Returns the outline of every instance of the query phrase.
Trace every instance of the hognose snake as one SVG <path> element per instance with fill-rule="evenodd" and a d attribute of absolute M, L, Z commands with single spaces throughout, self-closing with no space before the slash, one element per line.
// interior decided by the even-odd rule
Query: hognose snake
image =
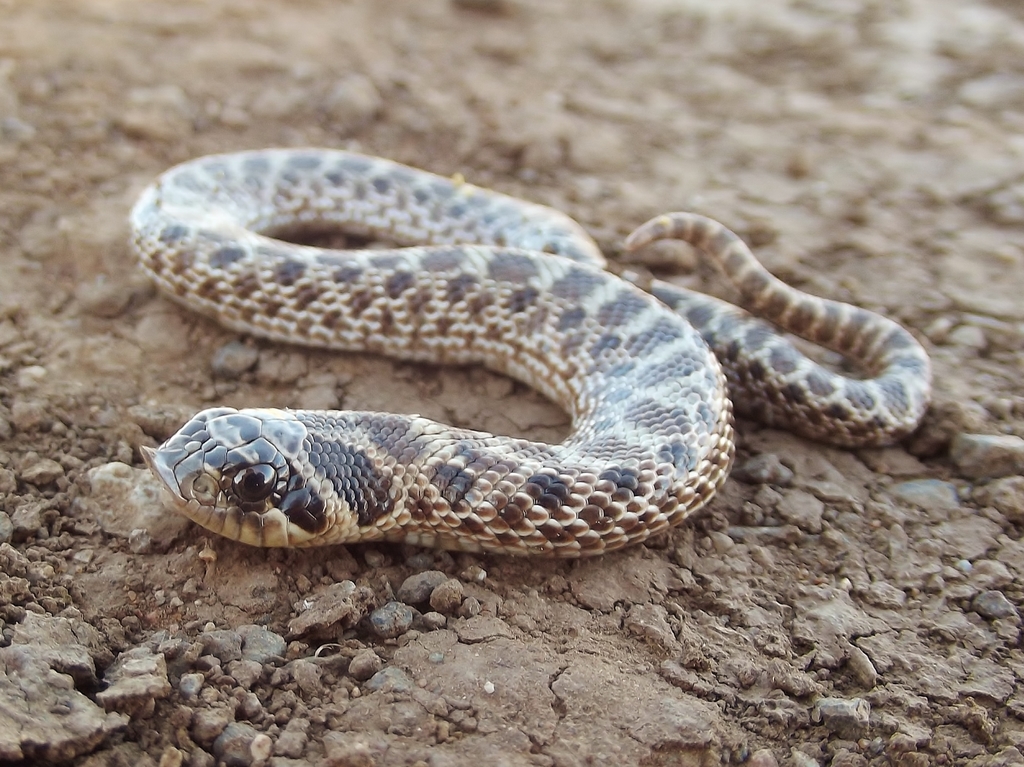
<path fill-rule="evenodd" d="M 131 213 L 132 242 L 144 268 L 169 296 L 239 332 L 274 340 L 444 364 L 482 364 L 533 386 L 572 413 L 572 434 L 561 444 L 551 445 L 454 428 L 416 416 L 366 412 L 212 408 L 199 413 L 158 449 L 146 449 L 147 461 L 188 518 L 230 538 L 261 546 L 305 546 L 386 540 L 459 550 L 571 556 L 598 554 L 646 539 L 683 520 L 708 501 L 727 476 L 734 454 L 732 408 L 834 445 L 859 446 L 892 442 L 914 429 L 928 404 L 930 380 L 929 357 L 905 329 L 875 313 L 800 293 L 769 275 L 737 236 L 714 221 L 692 214 L 669 214 L 645 223 L 625 241 L 630 250 L 662 237 L 686 240 L 718 264 L 740 292 L 744 306 L 791 332 L 839 352 L 862 365 L 871 379 L 844 378 L 809 361 L 776 331 L 732 305 L 655 280 L 649 294 L 606 271 L 599 248 L 576 222 L 557 211 L 374 157 L 333 150 L 278 149 L 204 157 L 172 168 L 145 190 Z M 288 230 L 327 228 L 388 239 L 410 247 L 342 251 L 285 243 L 271 236 Z"/>

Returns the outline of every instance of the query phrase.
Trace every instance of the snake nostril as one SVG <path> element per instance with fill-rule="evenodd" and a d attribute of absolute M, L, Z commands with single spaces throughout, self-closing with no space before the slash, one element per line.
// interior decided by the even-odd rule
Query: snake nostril
<path fill-rule="evenodd" d="M 274 491 L 277 473 L 273 466 L 266 464 L 258 464 L 246 467 L 237 473 L 232 482 L 232 488 L 240 500 L 250 503 L 265 500 Z"/>

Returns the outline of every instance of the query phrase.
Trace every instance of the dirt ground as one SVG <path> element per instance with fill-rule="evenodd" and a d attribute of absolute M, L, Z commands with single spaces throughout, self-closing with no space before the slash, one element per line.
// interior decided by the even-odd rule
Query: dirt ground
<path fill-rule="evenodd" d="M 1015 0 L 719 0 L 416 0 L 155 2 L 144 0 L 0 1 L 0 761 L 102 765 L 683 765 L 1024 765 L 1024 670 L 1019 611 L 1024 597 L 1024 164 L 1024 10 Z M 936 402 L 922 430 L 901 447 L 845 453 L 742 422 L 736 476 L 701 517 L 648 545 L 587 562 L 525 561 L 373 546 L 307 551 L 261 551 L 216 538 L 164 511 L 138 451 L 165 438 L 192 412 L 215 403 L 413 411 L 458 425 L 551 441 L 567 434 L 567 416 L 527 388 L 480 370 L 441 369 L 288 348 L 237 337 L 157 296 L 138 272 L 127 244 L 126 214 L 141 188 L 169 165 L 206 153 L 280 145 L 356 148 L 558 207 L 584 223 L 614 260 L 621 237 L 652 214 L 691 208 L 739 230 L 778 275 L 810 291 L 879 310 L 907 324 L 934 355 Z M 721 291 L 708 270 L 698 269 L 680 284 Z"/>

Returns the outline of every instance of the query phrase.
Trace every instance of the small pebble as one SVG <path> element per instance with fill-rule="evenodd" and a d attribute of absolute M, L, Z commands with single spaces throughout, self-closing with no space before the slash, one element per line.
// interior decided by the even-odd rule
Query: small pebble
<path fill-rule="evenodd" d="M 905 503 L 927 510 L 953 510 L 959 508 L 960 500 L 956 487 L 952 483 L 931 479 L 915 480 L 900 483 L 892 488 L 892 494 L 897 498 Z"/>
<path fill-rule="evenodd" d="M 242 658 L 242 637 L 234 630 L 214 630 L 205 632 L 198 637 L 203 649 L 203 653 L 213 655 L 223 664 Z"/>
<path fill-rule="evenodd" d="M 273 740 L 265 733 L 258 733 L 252 740 L 250 744 L 249 751 L 253 761 L 259 763 L 266 762 L 271 756 L 273 752 Z"/>
<path fill-rule="evenodd" d="M 229 662 L 226 667 L 228 674 L 242 687 L 246 689 L 251 689 L 262 676 L 263 670 L 262 664 L 253 660 L 245 659 Z"/>
<path fill-rule="evenodd" d="M 1016 523 L 1024 522 L 1024 476 L 1015 475 L 998 479 L 974 491 L 973 498 L 980 504 L 992 506 L 1010 521 Z"/>
<path fill-rule="evenodd" d="M 352 131 L 363 127 L 374 119 L 383 106 L 384 100 L 376 86 L 370 78 L 360 73 L 351 73 L 339 81 L 324 100 L 322 106 L 329 118 L 338 124 L 343 131 Z"/>
<path fill-rule="evenodd" d="M 243 718 L 252 721 L 257 719 L 263 711 L 263 706 L 258 696 L 250 691 L 248 691 L 240 696 L 238 700 L 239 705 L 237 710 L 238 718 Z"/>
<path fill-rule="evenodd" d="M 204 675 L 200 673 L 188 673 L 181 676 L 178 687 L 180 693 L 185 700 L 190 700 L 196 697 L 199 693 L 204 683 L 205 679 Z"/>
<path fill-rule="evenodd" d="M 262 627 L 253 625 L 244 625 L 235 630 L 242 637 L 242 647 L 241 652 L 242 658 L 262 664 L 275 657 L 282 657 L 286 651 L 287 643 L 283 637 Z"/>
<path fill-rule="evenodd" d="M 478 565 L 470 565 L 463 570 L 459 575 L 460 579 L 467 583 L 474 583 L 481 584 L 485 582 L 487 577 L 487 571 Z"/>
<path fill-rule="evenodd" d="M 140 528 L 135 528 L 129 534 L 128 545 L 133 554 L 143 554 L 150 553 L 153 548 L 153 543 L 152 538 L 147 530 Z"/>
<path fill-rule="evenodd" d="M 986 619 L 998 619 L 1014 617 L 1018 617 L 1017 609 L 1001 590 L 987 590 L 976 595 L 972 601 L 971 606 L 973 610 Z"/>
<path fill-rule="evenodd" d="M 51 459 L 47 458 L 40 458 L 22 469 L 20 473 L 20 479 L 30 484 L 40 487 L 44 486 L 56 481 L 60 477 L 64 476 L 64 469 L 62 465 Z"/>
<path fill-rule="evenodd" d="M 259 350 L 240 341 L 231 341 L 219 348 L 214 354 L 211 361 L 211 371 L 215 377 L 230 380 L 236 379 L 255 366 L 259 358 Z"/>
<path fill-rule="evenodd" d="M 420 551 L 406 558 L 406 565 L 411 568 L 420 571 L 430 569 L 434 563 L 434 558 L 431 552 L 427 551 Z"/>
<path fill-rule="evenodd" d="M 448 579 L 434 588 L 430 595 L 429 604 L 435 610 L 443 614 L 452 614 L 462 603 L 464 596 L 464 588 L 462 582 L 456 579 Z"/>
<path fill-rule="evenodd" d="M 479 615 L 482 606 L 477 598 L 471 596 L 464 599 L 464 600 L 456 611 L 457 617 L 470 618 Z"/>
<path fill-rule="evenodd" d="M 364 686 L 367 691 L 397 692 L 407 692 L 415 687 L 414 682 L 405 671 L 395 667 L 386 667 L 369 679 Z"/>
<path fill-rule="evenodd" d="M 367 649 L 359 652 L 351 659 L 348 671 L 349 676 L 359 681 L 365 681 L 371 678 L 384 667 L 384 662 L 373 650 Z"/>
<path fill-rule="evenodd" d="M 871 660 L 860 648 L 855 645 L 850 646 L 848 664 L 852 674 L 862 686 L 868 689 L 874 688 L 877 683 L 878 674 Z"/>
<path fill-rule="evenodd" d="M 421 604 L 427 602 L 435 588 L 448 580 L 448 575 L 438 570 L 429 570 L 411 576 L 405 579 L 396 593 L 397 600 L 410 605 Z"/>
<path fill-rule="evenodd" d="M 0 511 L 0 543 L 8 542 L 13 538 L 14 526 L 10 516 L 5 512 Z"/>
<path fill-rule="evenodd" d="M 739 464 L 733 471 L 731 476 L 747 484 L 770 484 L 785 487 L 790 485 L 794 477 L 793 471 L 781 463 L 777 455 L 770 453 L 765 453 L 753 457 Z"/>
<path fill-rule="evenodd" d="M 322 691 L 322 669 L 315 663 L 305 659 L 298 659 L 288 664 L 292 677 L 302 692 L 307 696 L 319 695 Z"/>
<path fill-rule="evenodd" d="M 860 736 L 867 730 L 870 716 L 870 705 L 866 700 L 859 698 L 846 699 L 840 698 L 821 698 L 814 705 L 811 712 L 811 718 L 813 722 L 823 724 L 830 730 L 838 734 L 852 739 Z"/>
<path fill-rule="evenodd" d="M 251 725 L 240 722 L 230 722 L 215 740 L 212 749 L 214 754 L 223 764 L 236 766 L 253 764 L 253 757 L 251 747 L 258 734 Z"/>
<path fill-rule="evenodd" d="M 447 623 L 447 618 L 439 612 L 430 611 L 421 615 L 420 624 L 423 630 L 430 631 L 437 630 L 445 627 Z"/>
<path fill-rule="evenodd" d="M 747 763 L 747 767 L 778 767 L 778 762 L 772 752 L 766 749 L 762 749 L 753 753 L 750 759 Z"/>
<path fill-rule="evenodd" d="M 192 716 L 192 738 L 201 745 L 208 747 L 214 742 L 234 718 L 234 711 L 223 707 L 207 709 L 202 708 L 195 710 Z"/>
<path fill-rule="evenodd" d="M 415 616 L 414 610 L 406 604 L 394 600 L 373 611 L 370 615 L 370 624 L 376 634 L 384 638 L 395 638 L 407 632 L 411 626 Z"/>
<path fill-rule="evenodd" d="M 994 478 L 1024 473 L 1024 439 L 1011 435 L 961 434 L 955 436 L 950 446 L 950 457 L 963 476 L 970 478 Z"/>

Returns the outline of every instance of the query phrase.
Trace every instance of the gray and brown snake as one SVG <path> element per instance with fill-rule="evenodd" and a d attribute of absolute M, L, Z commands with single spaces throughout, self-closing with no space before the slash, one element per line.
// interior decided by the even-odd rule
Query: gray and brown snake
<path fill-rule="evenodd" d="M 554 210 L 375 157 L 328 149 L 272 149 L 203 157 L 172 168 L 144 191 L 131 213 L 132 242 L 144 268 L 168 296 L 236 331 L 278 341 L 444 364 L 480 364 L 524 382 L 570 411 L 573 432 L 557 446 L 456 428 L 411 415 L 370 412 L 211 408 L 196 415 L 158 449 L 145 451 L 147 461 L 185 515 L 214 532 L 257 546 L 306 546 L 394 540 L 445 549 L 573 557 L 595 555 L 646 539 L 679 523 L 707 502 L 727 477 L 734 454 L 733 409 L 815 439 L 850 447 L 887 444 L 913 431 L 928 405 L 931 367 L 925 350 L 903 327 L 875 313 L 799 292 L 768 274 L 738 237 L 715 220 L 677 212 L 646 222 L 625 241 L 628 250 L 662 238 L 682 238 L 716 263 L 738 289 L 743 307 L 784 329 L 842 354 L 864 368 L 866 379 L 845 378 L 806 359 L 775 329 L 733 305 L 655 280 L 649 294 L 608 272 L 597 245 L 574 220 Z M 333 250 L 283 242 L 274 233 L 327 229 L 408 245 L 382 250 Z"/>

